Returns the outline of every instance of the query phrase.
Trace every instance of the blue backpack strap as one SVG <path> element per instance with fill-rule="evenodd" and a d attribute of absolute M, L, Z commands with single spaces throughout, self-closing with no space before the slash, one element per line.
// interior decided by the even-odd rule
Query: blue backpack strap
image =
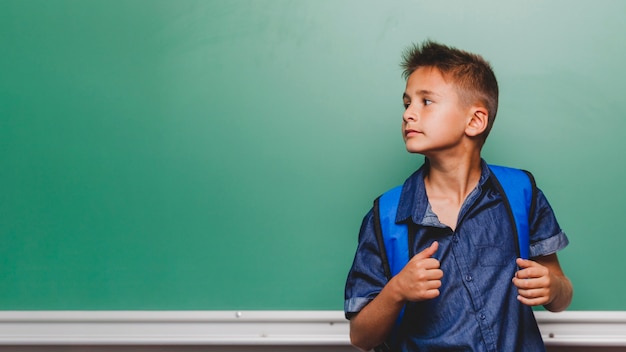
<path fill-rule="evenodd" d="M 385 248 L 381 251 L 381 255 L 386 275 L 390 279 L 402 270 L 409 260 L 409 243 L 408 228 L 407 224 L 400 224 L 396 223 L 396 215 L 400 197 L 402 192 L 402 186 L 398 186 L 382 194 L 376 201 L 374 207 L 374 216 L 375 224 L 380 230 L 377 234 L 379 246 Z M 395 327 L 399 326 L 403 318 L 405 309 L 403 307 L 396 320 Z M 374 349 L 376 351 L 390 351 L 387 344 L 385 343 Z M 392 342 L 396 340 L 397 329 L 394 329 L 389 337 L 389 341 Z"/>
<path fill-rule="evenodd" d="M 530 236 L 529 219 L 534 202 L 535 197 L 536 187 L 532 174 L 523 170 L 500 166 L 490 165 L 489 168 L 495 176 L 496 182 L 496 187 L 500 189 L 502 195 L 505 199 L 505 204 L 509 204 L 507 209 L 514 224 L 514 232 L 518 240 L 518 252 L 520 257 L 524 259 L 529 259 L 530 253 Z"/>
<path fill-rule="evenodd" d="M 380 225 L 382 232 L 382 237 L 386 256 L 388 261 L 390 273 L 390 278 L 400 272 L 409 260 L 408 235 L 407 224 L 397 224 L 395 220 L 399 201 L 402 190 L 402 186 L 398 186 L 383 194 L 379 199 L 379 213 Z"/>

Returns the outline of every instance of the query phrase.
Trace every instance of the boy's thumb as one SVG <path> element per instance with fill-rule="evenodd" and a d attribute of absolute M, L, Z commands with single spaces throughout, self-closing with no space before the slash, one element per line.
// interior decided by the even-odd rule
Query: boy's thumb
<path fill-rule="evenodd" d="M 415 256 L 419 259 L 424 259 L 429 258 L 437 251 L 438 247 L 438 242 L 434 241 L 429 247 L 423 250 Z"/>

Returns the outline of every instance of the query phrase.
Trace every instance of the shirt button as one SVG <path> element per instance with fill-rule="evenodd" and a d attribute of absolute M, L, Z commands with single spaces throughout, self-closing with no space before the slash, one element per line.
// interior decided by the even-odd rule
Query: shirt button
<path fill-rule="evenodd" d="M 466 274 L 465 279 L 467 282 L 471 282 L 472 280 L 473 279 L 471 275 L 467 275 Z"/>
<path fill-rule="evenodd" d="M 486 319 L 486 315 L 484 314 L 480 314 L 479 318 L 482 320 L 485 320 Z"/>
<path fill-rule="evenodd" d="M 454 243 L 458 243 L 459 241 L 457 236 L 455 236 L 454 235 L 453 240 Z"/>

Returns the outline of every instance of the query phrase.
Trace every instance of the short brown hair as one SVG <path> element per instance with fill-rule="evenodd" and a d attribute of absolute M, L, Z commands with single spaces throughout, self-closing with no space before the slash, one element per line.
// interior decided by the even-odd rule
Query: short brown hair
<path fill-rule="evenodd" d="M 493 125 L 496 116 L 498 105 L 498 84 L 491 65 L 481 56 L 428 40 L 420 44 L 414 44 L 403 53 L 401 66 L 404 78 L 408 79 L 411 74 L 420 67 L 436 67 L 446 79 L 450 78 L 457 87 L 459 95 L 464 103 L 469 105 L 479 101 L 488 111 L 488 124 L 483 134 L 483 141 L 486 139 Z"/>

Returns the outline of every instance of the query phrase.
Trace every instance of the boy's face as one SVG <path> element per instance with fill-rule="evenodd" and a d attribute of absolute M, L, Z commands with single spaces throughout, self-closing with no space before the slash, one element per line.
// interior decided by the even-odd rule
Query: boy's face
<path fill-rule="evenodd" d="M 403 116 L 402 131 L 407 150 L 412 153 L 419 153 L 428 157 L 440 152 L 452 151 L 460 147 L 465 135 L 465 130 L 467 123 L 468 109 L 461 104 L 457 89 L 452 83 L 446 81 L 441 73 L 437 68 L 429 67 L 419 67 L 408 78 L 403 98 L 405 109 Z"/>

